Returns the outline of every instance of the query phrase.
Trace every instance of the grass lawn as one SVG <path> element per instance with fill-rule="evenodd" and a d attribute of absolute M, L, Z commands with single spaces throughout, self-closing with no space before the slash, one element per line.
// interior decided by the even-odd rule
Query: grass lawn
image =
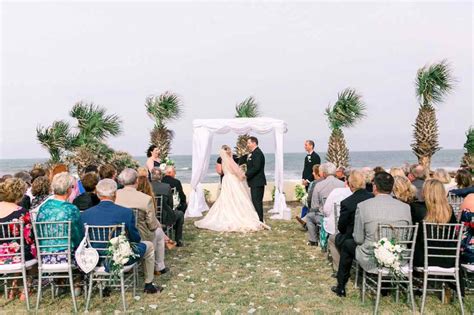
<path fill-rule="evenodd" d="M 360 300 L 359 291 L 353 288 L 352 280 L 348 285 L 348 298 L 339 298 L 330 291 L 331 286 L 335 284 L 335 279 L 331 278 L 331 267 L 320 248 L 307 247 L 304 233 L 296 222 L 266 220 L 273 230 L 249 234 L 229 234 L 198 230 L 193 225 L 193 220 L 187 220 L 185 230 L 185 247 L 167 252 L 166 261 L 172 272 L 156 279 L 156 283 L 164 286 L 165 290 L 159 295 L 145 295 L 139 290 L 140 299 L 132 297 L 131 293 L 127 294 L 130 313 L 148 313 L 235 314 L 250 313 L 263 314 L 286 313 L 347 313 L 356 314 L 373 312 L 373 299 L 369 297 L 364 305 Z M 72 312 L 72 303 L 68 295 L 52 301 L 49 292 L 45 293 L 41 306 L 41 313 L 65 313 Z M 120 295 L 117 291 L 100 301 L 97 293 L 92 301 L 90 312 L 114 313 L 115 310 L 121 310 Z M 451 304 L 442 304 L 436 296 L 432 295 L 427 298 L 427 313 L 438 314 L 457 314 L 459 310 L 456 300 Z M 391 296 L 382 298 L 380 312 L 397 314 L 410 313 L 410 308 L 401 301 L 398 305 Z M 0 313 L 14 313 L 25 312 L 24 303 L 17 300 L 12 302 L 5 301 L 2 294 L 0 301 Z M 466 313 L 470 313 L 474 308 L 473 296 L 467 296 L 465 303 Z M 80 311 L 84 310 L 84 301 L 82 297 L 77 301 Z M 418 306 L 421 299 L 417 298 Z"/>

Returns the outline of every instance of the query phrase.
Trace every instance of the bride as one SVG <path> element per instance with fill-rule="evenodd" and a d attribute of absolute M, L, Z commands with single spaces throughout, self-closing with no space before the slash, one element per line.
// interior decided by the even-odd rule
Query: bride
<path fill-rule="evenodd" d="M 204 218 L 194 223 L 197 228 L 207 229 L 222 232 L 243 232 L 260 230 L 265 228 L 270 229 L 268 226 L 259 221 L 258 215 L 252 203 L 248 186 L 246 182 L 244 173 L 233 159 L 231 148 L 225 144 L 220 151 L 220 156 L 222 160 L 222 168 L 224 175 L 222 179 L 221 193 L 212 207 Z"/>

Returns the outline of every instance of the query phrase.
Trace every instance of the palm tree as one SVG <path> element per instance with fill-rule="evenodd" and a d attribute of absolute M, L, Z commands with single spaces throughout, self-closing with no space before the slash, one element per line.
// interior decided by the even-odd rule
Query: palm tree
<path fill-rule="evenodd" d="M 178 96 L 171 92 L 167 91 L 158 96 L 151 95 L 146 98 L 145 105 L 148 116 L 155 121 L 155 125 L 150 133 L 150 142 L 158 147 L 160 154 L 160 158 L 163 159 L 167 157 L 170 151 L 172 141 L 174 137 L 174 133 L 172 130 L 168 129 L 165 123 L 180 118 L 182 114 L 182 104 Z"/>
<path fill-rule="evenodd" d="M 473 171 L 474 173 L 474 128 L 470 127 L 468 131 L 466 133 L 466 141 L 464 145 L 464 147 L 466 150 L 461 162 L 461 167 L 470 169 L 472 173 Z"/>
<path fill-rule="evenodd" d="M 438 128 L 435 108 L 434 105 L 442 102 L 445 98 L 453 89 L 454 80 L 452 76 L 450 67 L 445 59 L 439 63 L 425 66 L 418 70 L 416 80 L 416 93 L 419 103 L 419 108 L 418 115 L 415 122 L 413 135 L 415 141 L 411 144 L 412 150 L 417 157 L 420 164 L 424 166 L 426 170 L 430 170 L 431 158 L 440 149 L 438 141 Z"/>
<path fill-rule="evenodd" d="M 235 118 L 252 118 L 259 117 L 260 115 L 258 104 L 252 96 L 247 98 L 242 102 L 235 106 L 236 111 Z M 245 155 L 249 153 L 247 147 L 247 141 L 250 136 L 247 133 L 238 137 L 235 149 L 238 157 Z"/>
<path fill-rule="evenodd" d="M 61 121 L 54 121 L 50 127 L 46 127 L 38 126 L 36 129 L 36 135 L 37 139 L 43 147 L 47 149 L 50 155 L 50 163 L 54 164 L 58 163 L 62 161 L 62 155 L 64 151 L 71 147 L 72 143 L 72 139 L 70 135 L 70 127 L 68 123 L 64 121 L 60 120 Z"/>
<path fill-rule="evenodd" d="M 328 150 L 326 156 L 326 160 L 335 164 L 337 167 L 342 166 L 347 167 L 349 160 L 349 152 L 347 148 L 342 129 L 343 128 L 353 127 L 358 121 L 364 117 L 366 108 L 359 94 L 358 95 L 354 89 L 348 88 L 338 94 L 338 99 L 334 105 L 335 106 L 328 106 L 325 112 L 328 120 L 329 126 L 332 131 L 329 139 Z"/>

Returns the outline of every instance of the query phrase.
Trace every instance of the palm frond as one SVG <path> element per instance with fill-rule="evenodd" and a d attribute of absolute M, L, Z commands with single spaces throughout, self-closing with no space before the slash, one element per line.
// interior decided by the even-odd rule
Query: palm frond
<path fill-rule="evenodd" d="M 362 100 L 362 98 L 354 89 L 348 88 L 338 94 L 338 99 L 332 107 L 328 106 L 325 111 L 331 129 L 339 129 L 345 127 L 351 127 L 355 125 L 359 120 L 365 117 L 365 113 L 366 107 Z"/>
<path fill-rule="evenodd" d="M 423 106 L 427 106 L 440 103 L 444 100 L 445 96 L 451 92 L 453 88 L 455 80 L 452 75 L 452 72 L 449 64 L 446 59 L 440 62 L 430 65 L 426 65 L 418 70 L 416 80 L 416 94 L 421 105 Z"/>
<path fill-rule="evenodd" d="M 260 115 L 259 106 L 253 96 L 247 98 L 242 102 L 235 106 L 236 110 L 235 118 L 250 118 L 259 117 Z"/>
<path fill-rule="evenodd" d="M 158 96 L 151 95 L 146 98 L 145 105 L 148 116 L 155 121 L 156 127 L 162 127 L 166 121 L 171 121 L 180 118 L 182 114 L 183 109 L 182 103 L 177 94 L 173 93 L 169 91 L 167 91 L 162 94 Z"/>
<path fill-rule="evenodd" d="M 472 127 L 470 127 L 466 133 L 466 143 L 465 141 L 464 147 L 467 151 L 468 154 L 473 155 L 474 155 L 474 128 Z"/>
<path fill-rule="evenodd" d="M 47 127 L 38 126 L 36 129 L 36 135 L 37 139 L 42 146 L 47 149 L 51 156 L 51 160 L 55 163 L 59 162 L 61 159 L 61 154 L 63 150 L 68 149 L 71 141 L 70 136 L 70 127 L 68 123 L 64 121 L 60 120 L 61 121 L 54 121 L 51 126 Z"/>

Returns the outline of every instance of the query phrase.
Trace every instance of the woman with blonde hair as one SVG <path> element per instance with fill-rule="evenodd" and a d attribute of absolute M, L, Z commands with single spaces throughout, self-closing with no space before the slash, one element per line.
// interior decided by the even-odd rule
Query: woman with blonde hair
<path fill-rule="evenodd" d="M 423 193 L 424 201 L 419 201 L 411 203 L 411 211 L 413 224 L 419 223 L 418 235 L 415 247 L 414 260 L 414 266 L 420 267 L 424 266 L 424 235 L 422 225 L 424 220 L 428 223 L 446 224 L 447 223 L 458 223 L 452 209 L 448 202 L 443 183 L 436 179 L 430 179 L 425 181 L 423 188 Z M 445 258 L 441 259 L 437 257 L 431 257 L 429 263 L 430 265 L 448 268 L 454 267 L 454 260 Z M 436 250 L 434 250 L 429 253 L 435 254 Z M 447 254 L 445 249 L 441 254 Z"/>
<path fill-rule="evenodd" d="M 390 173 L 393 177 L 397 176 L 406 177 L 405 172 L 400 168 L 398 167 L 394 167 L 390 169 Z"/>
<path fill-rule="evenodd" d="M 432 178 L 435 179 L 436 179 L 443 183 L 444 186 L 447 194 L 449 191 L 450 190 L 456 188 L 456 185 L 453 183 L 451 183 L 451 178 L 449 174 L 446 170 L 442 168 L 439 168 L 435 170 Z"/>
<path fill-rule="evenodd" d="M 416 194 L 416 187 L 411 183 L 407 177 L 403 176 L 394 176 L 394 179 L 393 194 L 395 198 L 405 203 L 410 203 L 414 201 Z"/>

